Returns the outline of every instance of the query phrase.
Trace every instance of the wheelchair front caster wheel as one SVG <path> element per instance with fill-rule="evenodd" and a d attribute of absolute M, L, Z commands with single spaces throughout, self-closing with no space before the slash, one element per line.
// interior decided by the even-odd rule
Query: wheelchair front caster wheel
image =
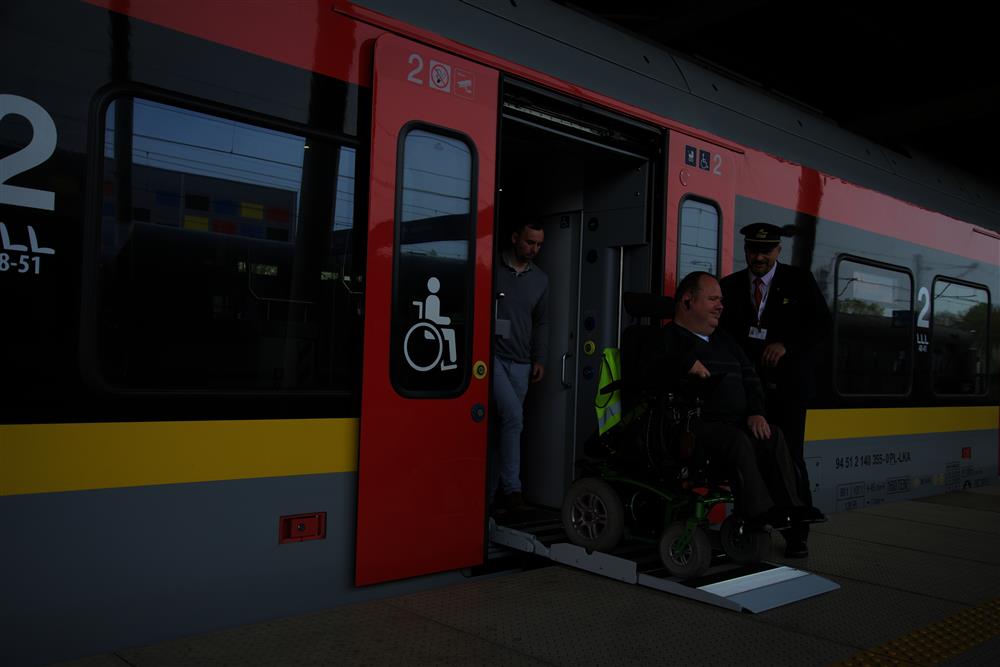
<path fill-rule="evenodd" d="M 694 529 L 688 541 L 684 544 L 686 526 L 685 522 L 674 522 L 666 528 L 661 538 L 659 546 L 660 557 L 666 568 L 672 575 L 684 579 L 690 579 L 701 575 L 707 570 L 711 562 L 711 546 L 708 536 L 702 528 L 698 527 Z"/>

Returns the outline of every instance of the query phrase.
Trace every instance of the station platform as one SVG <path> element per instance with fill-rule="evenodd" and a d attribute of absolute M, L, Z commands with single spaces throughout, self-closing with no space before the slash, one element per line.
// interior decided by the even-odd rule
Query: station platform
<path fill-rule="evenodd" d="M 130 648 L 65 663 L 65 667 L 145 667 L 183 665 L 775 665 L 1000 665 L 1000 485 L 830 515 L 829 522 L 813 526 L 808 559 L 784 559 L 781 536 L 773 536 L 771 562 L 811 571 L 840 585 L 839 589 L 757 614 L 729 610 L 545 561 L 540 567 L 474 577 L 456 585 L 147 646 Z"/>

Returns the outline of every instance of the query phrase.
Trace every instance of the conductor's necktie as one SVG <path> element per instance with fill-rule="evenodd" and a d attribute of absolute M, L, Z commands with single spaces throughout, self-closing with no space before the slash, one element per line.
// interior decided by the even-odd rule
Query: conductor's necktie
<path fill-rule="evenodd" d="M 759 323 L 760 317 L 760 308 L 764 293 L 763 286 L 763 281 L 758 276 L 754 281 L 754 291 L 755 317 Z"/>

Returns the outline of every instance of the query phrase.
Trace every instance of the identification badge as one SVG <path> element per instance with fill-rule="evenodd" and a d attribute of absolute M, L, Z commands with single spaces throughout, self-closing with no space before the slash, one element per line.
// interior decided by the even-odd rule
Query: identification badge
<path fill-rule="evenodd" d="M 759 340 L 766 340 L 767 333 L 767 329 L 761 328 L 755 326 L 751 326 L 749 330 L 749 338 Z"/>
<path fill-rule="evenodd" d="M 496 319 L 494 323 L 494 335 L 503 339 L 508 339 L 511 335 L 511 321 L 507 319 Z"/>

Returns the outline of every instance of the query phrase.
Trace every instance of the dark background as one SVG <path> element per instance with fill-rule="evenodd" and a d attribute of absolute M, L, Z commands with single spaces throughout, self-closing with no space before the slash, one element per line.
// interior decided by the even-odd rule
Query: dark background
<path fill-rule="evenodd" d="M 953 166 L 955 175 L 965 172 L 993 186 L 1000 185 L 993 161 L 1000 147 L 997 136 L 1000 113 L 1000 75 L 996 70 L 999 34 L 984 7 L 961 2 L 921 7 L 920 3 L 808 3 L 779 0 L 723 0 L 714 2 L 557 0 L 562 4 L 617 26 L 706 67 L 716 69 L 761 90 L 817 113 L 838 125 L 903 154 L 928 156 Z"/>

